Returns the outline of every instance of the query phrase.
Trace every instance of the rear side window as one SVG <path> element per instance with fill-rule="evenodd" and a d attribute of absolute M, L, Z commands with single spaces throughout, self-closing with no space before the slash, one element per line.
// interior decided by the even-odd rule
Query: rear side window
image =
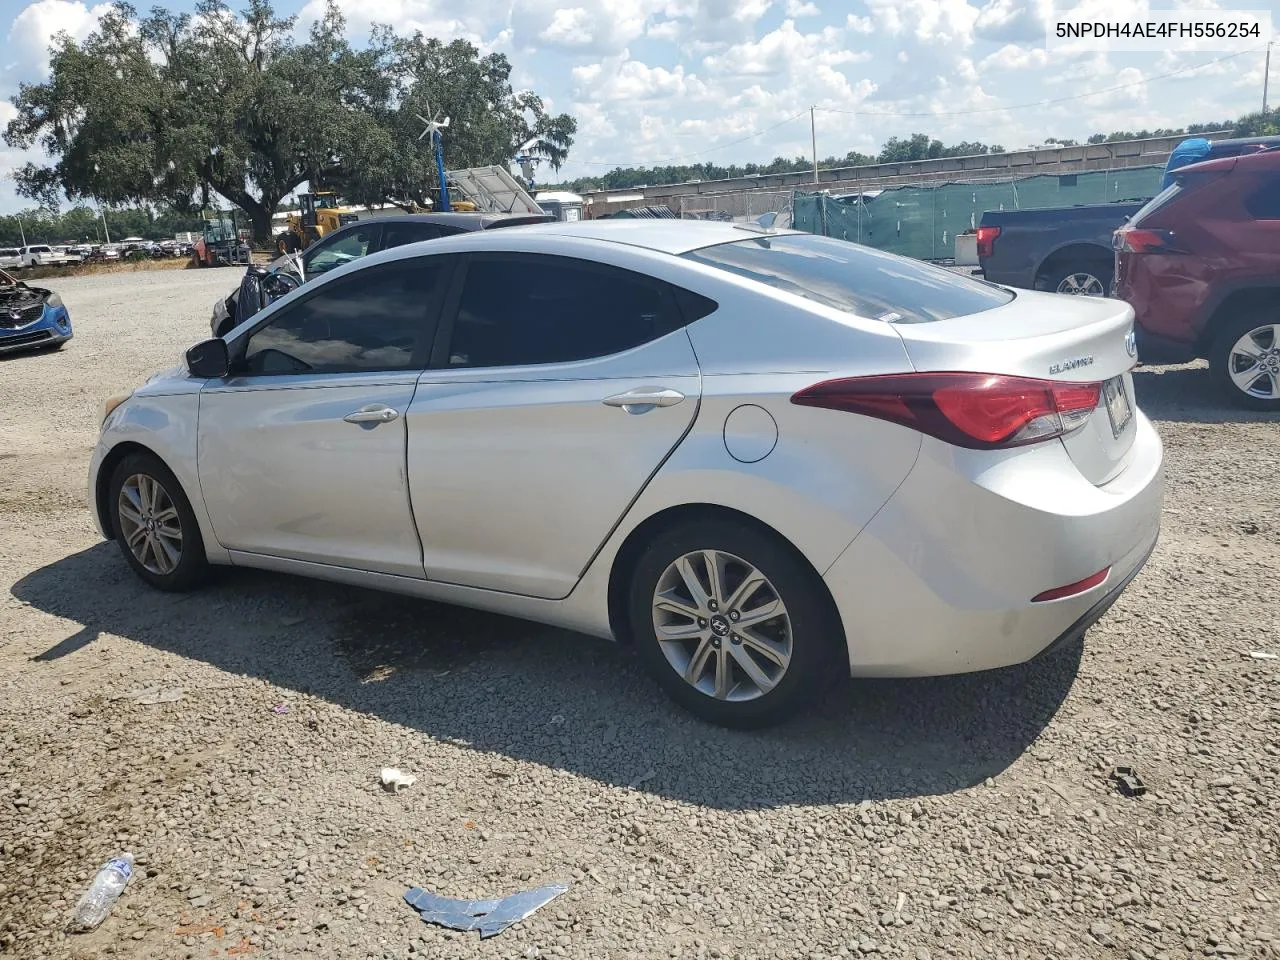
<path fill-rule="evenodd" d="M 450 340 L 447 364 L 453 367 L 492 367 L 571 362 L 611 355 L 644 344 L 682 325 L 674 300 L 664 283 L 631 272 L 565 257 L 542 255 L 476 257 L 469 265 Z"/>
<path fill-rule="evenodd" d="M 383 249 L 388 249 L 411 243 L 435 239 L 442 235 L 440 230 L 436 225 L 428 223 L 398 222 L 387 223 L 384 232 Z"/>
<path fill-rule="evenodd" d="M 906 323 L 938 321 L 988 310 L 1011 302 L 1013 294 L 997 286 L 952 273 L 945 269 L 845 241 L 810 235 L 785 235 L 747 239 L 700 249 L 682 255 L 689 260 L 716 267 L 828 306 L 867 318 Z"/>
<path fill-rule="evenodd" d="M 1261 186 L 1247 194 L 1244 200 L 1245 209 L 1252 218 L 1263 220 L 1280 220 L 1280 176 L 1274 176 L 1262 182 Z"/>

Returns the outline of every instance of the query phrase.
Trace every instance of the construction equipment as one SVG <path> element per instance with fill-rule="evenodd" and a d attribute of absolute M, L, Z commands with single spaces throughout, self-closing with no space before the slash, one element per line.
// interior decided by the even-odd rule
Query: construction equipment
<path fill-rule="evenodd" d="M 234 211 L 216 213 L 215 217 L 205 218 L 202 234 L 193 246 L 193 259 L 197 266 L 248 265 L 251 261 L 251 249 L 248 243 L 248 231 L 239 229 Z"/>
<path fill-rule="evenodd" d="M 299 212 L 288 216 L 286 230 L 276 238 L 280 253 L 296 252 L 306 248 L 330 233 L 358 219 L 357 214 L 341 210 L 335 191 L 325 191 L 299 194 Z"/>

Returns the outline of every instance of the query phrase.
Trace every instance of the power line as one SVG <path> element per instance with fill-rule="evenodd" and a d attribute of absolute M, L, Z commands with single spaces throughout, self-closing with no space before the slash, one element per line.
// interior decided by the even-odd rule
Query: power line
<path fill-rule="evenodd" d="M 1041 108 L 1054 104 L 1073 101 L 1142 85 L 1187 73 L 1230 60 L 1248 53 L 1257 53 L 1258 48 L 1229 54 L 1201 64 L 1188 67 L 1125 84 L 1069 96 L 1012 105 L 959 111 L 919 112 L 901 113 L 874 111 L 853 111 L 822 107 L 816 108 L 824 112 L 863 117 L 920 118 L 960 116 L 994 113 L 1024 109 Z"/>

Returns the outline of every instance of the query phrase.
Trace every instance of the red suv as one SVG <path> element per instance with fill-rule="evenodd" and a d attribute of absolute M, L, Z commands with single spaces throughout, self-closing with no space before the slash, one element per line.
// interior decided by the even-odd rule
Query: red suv
<path fill-rule="evenodd" d="M 1212 375 L 1236 403 L 1256 409 L 1280 411 L 1280 149 L 1272 148 L 1245 155 L 1203 162 L 1178 169 L 1175 183 L 1154 198 L 1114 234 L 1115 266 L 1115 295 L 1131 304 L 1135 311 L 1139 360 L 1145 363 L 1180 363 L 1207 357 Z"/>

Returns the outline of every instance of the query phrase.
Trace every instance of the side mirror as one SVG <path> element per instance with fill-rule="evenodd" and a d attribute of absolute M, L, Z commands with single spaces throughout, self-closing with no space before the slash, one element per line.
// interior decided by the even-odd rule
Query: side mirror
<path fill-rule="evenodd" d="M 204 379 L 216 379 L 226 377 L 229 371 L 230 363 L 229 351 L 226 341 L 221 338 L 215 338 L 200 342 L 189 349 L 185 355 L 186 365 L 189 373 L 194 377 Z"/>

